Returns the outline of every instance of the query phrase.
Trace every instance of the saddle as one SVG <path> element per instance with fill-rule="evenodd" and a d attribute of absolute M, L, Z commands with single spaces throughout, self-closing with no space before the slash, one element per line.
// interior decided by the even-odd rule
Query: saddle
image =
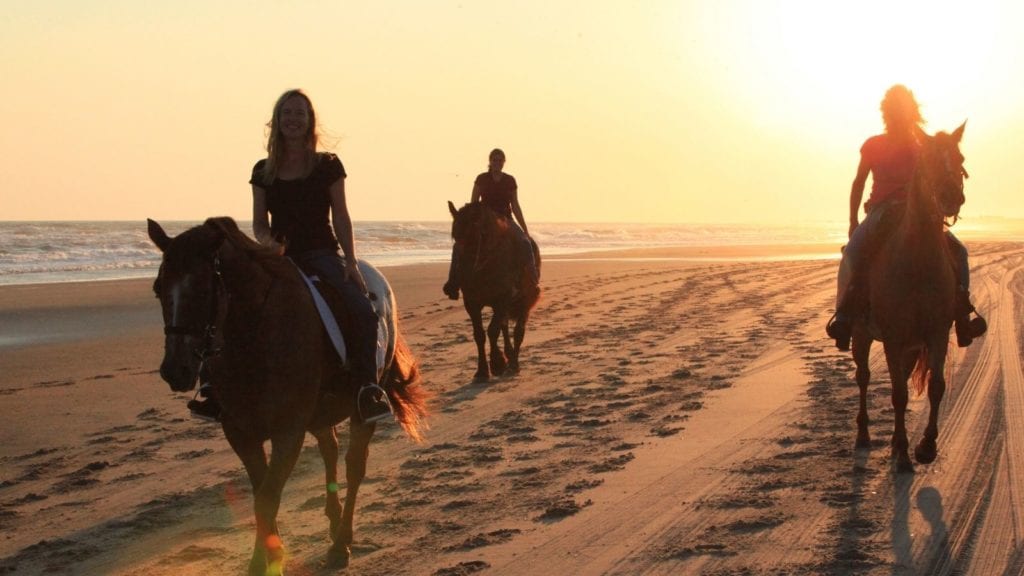
<path fill-rule="evenodd" d="M 349 366 L 344 338 L 344 334 L 350 332 L 349 320 L 344 300 L 340 292 L 328 283 L 322 280 L 312 271 L 296 264 L 313 296 L 322 322 L 342 365 L 346 370 Z M 382 275 L 373 267 L 361 261 L 359 266 L 367 285 L 369 299 L 378 318 L 376 366 L 378 382 L 386 370 L 394 353 L 396 336 L 393 329 L 394 298 L 389 285 Z"/>

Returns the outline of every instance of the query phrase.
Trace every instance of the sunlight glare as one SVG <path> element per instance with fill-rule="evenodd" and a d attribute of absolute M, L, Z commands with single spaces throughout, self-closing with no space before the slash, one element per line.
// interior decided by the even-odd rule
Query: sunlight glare
<path fill-rule="evenodd" d="M 764 127 L 813 131 L 825 126 L 862 132 L 878 127 L 877 104 L 888 86 L 901 82 L 916 91 L 926 117 L 939 124 L 930 128 L 937 129 L 968 116 L 968 106 L 975 105 L 988 88 L 983 82 L 996 67 L 1009 65 L 996 43 L 1001 19 L 1006 17 L 993 2 L 964 3 L 915 1 L 897 2 L 875 0 L 847 4 L 795 0 L 744 4 L 728 25 L 735 27 L 729 40 L 737 44 L 730 82 L 731 90 L 740 97 L 744 110 L 756 110 L 755 121 Z"/>

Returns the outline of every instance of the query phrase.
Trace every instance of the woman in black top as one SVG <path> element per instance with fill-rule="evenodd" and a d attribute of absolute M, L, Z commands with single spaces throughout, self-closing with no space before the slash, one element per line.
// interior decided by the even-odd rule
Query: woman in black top
<path fill-rule="evenodd" d="M 302 268 L 313 272 L 340 292 L 346 304 L 348 321 L 341 323 L 346 332 L 353 381 L 359 386 L 357 407 L 364 422 L 373 422 L 390 416 L 391 409 L 384 392 L 376 384 L 377 316 L 366 294 L 367 288 L 357 265 L 352 224 L 345 200 L 345 170 L 337 155 L 317 151 L 318 137 L 315 114 L 311 101 L 301 90 L 288 90 L 276 101 L 270 123 L 267 147 L 268 156 L 255 164 L 250 181 L 253 193 L 253 229 L 255 237 L 261 244 L 278 249 Z M 338 253 L 339 246 L 344 254 L 344 259 Z"/>

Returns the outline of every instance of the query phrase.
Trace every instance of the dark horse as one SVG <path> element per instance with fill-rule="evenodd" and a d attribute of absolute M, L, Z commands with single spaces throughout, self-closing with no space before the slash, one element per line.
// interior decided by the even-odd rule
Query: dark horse
<path fill-rule="evenodd" d="M 944 368 L 951 325 L 954 319 L 956 281 L 955 266 L 944 229 L 945 218 L 956 218 L 964 201 L 963 181 L 966 174 L 959 146 L 964 130 L 963 124 L 951 134 L 941 132 L 925 140 L 900 221 L 889 236 L 884 239 L 865 270 L 870 310 L 868 317 L 854 322 L 852 349 L 860 395 L 857 448 L 870 446 L 866 396 L 870 375 L 868 359 L 872 340 L 882 341 L 890 376 L 895 420 L 892 441 L 893 464 L 896 472 L 914 472 L 909 456 L 905 414 L 908 401 L 908 380 L 912 380 L 919 395 L 927 385 L 930 408 L 928 424 L 915 452 L 917 463 L 932 463 L 937 455 L 937 417 L 946 386 Z"/>
<path fill-rule="evenodd" d="M 530 313 L 540 298 L 540 290 L 530 285 L 523 269 L 518 241 L 508 219 L 497 214 L 479 202 L 467 204 L 457 211 L 449 200 L 448 205 L 453 218 L 452 236 L 457 246 L 459 280 L 463 293 L 463 303 L 471 320 L 478 353 L 478 368 L 473 380 L 480 382 L 488 380 L 491 373 L 496 375 L 517 373 L 519 369 L 519 355 Z M 492 308 L 492 317 L 487 330 L 491 348 L 490 365 L 487 360 L 482 314 L 484 306 Z M 535 262 L 539 273 L 541 260 L 537 245 L 531 240 Z M 515 321 L 514 333 L 510 340 L 508 324 L 510 318 Z M 497 338 L 499 331 L 503 334 L 504 351 L 499 347 Z"/>
<path fill-rule="evenodd" d="M 165 326 L 165 355 L 159 372 L 175 392 L 193 390 L 202 361 L 212 363 L 214 391 L 222 405 L 222 425 L 225 436 L 245 467 L 253 489 L 257 535 L 248 574 L 281 573 L 284 554 L 276 523 L 283 488 L 300 454 L 307 430 L 316 438 L 326 471 L 326 508 L 333 544 L 326 555 L 329 566 L 347 566 L 353 534 L 353 516 L 357 492 L 364 475 L 374 424 L 364 424 L 354 419 L 354 396 L 307 287 L 294 264 L 245 236 L 231 218 L 213 218 L 171 239 L 155 221 L 148 221 L 149 236 L 164 255 L 154 289 L 161 304 Z M 417 364 L 398 331 L 394 299 L 381 274 L 361 261 L 361 268 L 390 334 L 381 381 L 391 400 L 397 420 L 411 438 L 418 440 L 426 409 Z M 346 457 L 346 495 L 344 509 L 339 502 L 337 478 L 338 442 L 334 425 L 349 418 L 351 437 Z M 268 439 L 272 447 L 269 463 L 263 445 Z"/>

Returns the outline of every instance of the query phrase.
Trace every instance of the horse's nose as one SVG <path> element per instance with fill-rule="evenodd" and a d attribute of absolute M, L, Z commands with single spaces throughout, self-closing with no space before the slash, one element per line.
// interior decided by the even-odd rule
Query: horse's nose
<path fill-rule="evenodd" d="M 182 392 L 192 389 L 195 378 L 188 366 L 176 363 L 170 360 L 165 358 L 160 367 L 160 375 L 170 386 L 173 391 Z"/>

